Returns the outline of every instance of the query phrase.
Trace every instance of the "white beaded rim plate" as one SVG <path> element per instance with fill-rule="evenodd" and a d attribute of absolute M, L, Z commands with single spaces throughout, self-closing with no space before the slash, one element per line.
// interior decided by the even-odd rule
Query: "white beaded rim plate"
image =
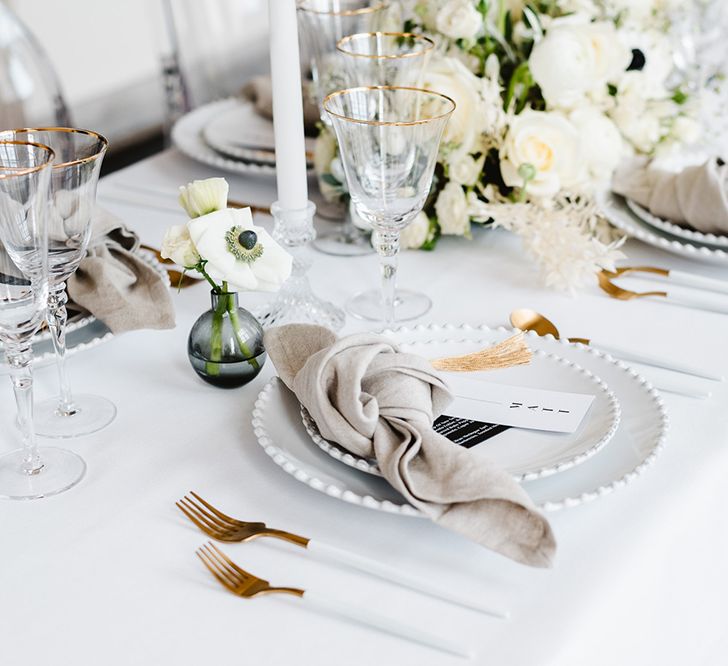
<path fill-rule="evenodd" d="M 226 113 L 240 105 L 240 100 L 235 98 L 228 98 L 206 104 L 185 114 L 177 121 L 172 129 L 171 136 L 173 144 L 183 153 L 194 160 L 227 172 L 260 175 L 275 175 L 275 163 L 266 161 L 256 162 L 220 153 L 206 142 L 204 133 L 207 126 L 222 113 Z"/>
<path fill-rule="evenodd" d="M 728 248 L 728 235 L 718 235 L 711 233 L 704 233 L 696 230 L 683 227 L 654 215 L 642 206 L 631 199 L 626 198 L 625 201 L 630 210 L 643 221 L 649 225 L 676 237 L 683 238 L 688 241 L 700 244 L 724 248 Z"/>
<path fill-rule="evenodd" d="M 93 315 L 81 314 L 68 321 L 66 331 L 67 355 L 72 355 L 90 349 L 110 340 L 115 336 L 104 323 Z M 55 355 L 49 329 L 45 328 L 33 337 L 33 365 L 38 368 L 54 361 Z M 171 283 L 166 269 L 156 258 L 153 253 L 143 250 L 138 250 L 138 256 L 162 277 L 168 287 Z M 5 374 L 9 371 L 5 364 L 0 364 L 0 374 Z"/>
<path fill-rule="evenodd" d="M 668 427 L 667 415 L 661 398 L 654 388 L 630 366 L 597 349 L 527 333 L 527 340 L 532 349 L 552 352 L 587 369 L 606 383 L 622 406 L 622 419 L 611 442 L 590 459 L 563 472 L 523 483 L 523 487 L 542 510 L 553 511 L 586 503 L 607 495 L 635 481 L 654 463 L 664 445 Z M 275 377 L 261 391 L 254 407 L 252 421 L 257 440 L 268 456 L 295 480 L 329 496 L 360 506 L 408 516 L 422 516 L 420 512 L 409 504 L 383 479 L 343 465 L 313 445 L 300 419 L 300 405 L 293 394 Z M 505 328 L 492 329 L 486 326 L 434 324 L 399 328 L 384 333 L 394 337 L 399 344 L 442 345 L 444 340 L 451 340 L 450 346 L 472 351 L 507 337 L 512 331 Z"/>
<path fill-rule="evenodd" d="M 612 192 L 605 191 L 597 194 L 597 201 L 605 217 L 615 226 L 629 235 L 643 242 L 663 250 L 700 262 L 723 265 L 728 265 L 728 251 L 715 247 L 710 247 L 703 245 L 695 245 L 654 228 L 641 219 L 630 210 L 624 198 Z"/>
<path fill-rule="evenodd" d="M 486 456 L 511 475 L 517 482 L 530 481 L 562 472 L 589 459 L 607 445 L 617 430 L 621 416 L 621 408 L 614 394 L 601 379 L 574 362 L 542 350 L 535 350 L 532 364 L 502 370 L 497 373 L 501 383 L 589 394 L 593 394 L 595 399 L 579 430 L 572 434 L 548 433 L 536 431 L 510 429 L 474 448 L 478 455 Z M 321 434 L 314 420 L 305 408 L 301 407 L 302 422 L 312 441 L 331 457 L 360 471 L 379 476 L 381 472 L 376 461 L 354 455 L 335 443 L 326 440 Z M 491 373 L 470 373 L 488 380 Z M 558 375 L 559 386 L 555 386 L 554 375 Z"/>

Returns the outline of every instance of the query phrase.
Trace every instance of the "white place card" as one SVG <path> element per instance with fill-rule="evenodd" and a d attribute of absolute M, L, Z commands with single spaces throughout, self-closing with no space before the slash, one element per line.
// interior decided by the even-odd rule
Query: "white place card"
<path fill-rule="evenodd" d="M 519 428 L 566 433 L 574 433 L 579 427 L 595 399 L 595 395 L 556 391 L 500 384 L 466 378 L 459 375 L 448 374 L 447 381 L 456 399 L 445 409 L 448 416 Z"/>

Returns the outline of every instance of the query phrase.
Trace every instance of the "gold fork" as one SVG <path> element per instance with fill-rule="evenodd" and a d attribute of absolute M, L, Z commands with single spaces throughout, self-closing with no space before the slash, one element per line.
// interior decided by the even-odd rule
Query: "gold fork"
<path fill-rule="evenodd" d="M 203 532 L 214 539 L 223 542 L 246 542 L 262 537 L 271 537 L 283 540 L 303 548 L 323 558 L 350 567 L 367 574 L 372 575 L 424 594 L 492 616 L 504 619 L 509 617 L 509 612 L 504 612 L 460 596 L 450 590 L 433 585 L 429 580 L 424 580 L 383 563 L 328 544 L 292 533 L 267 527 L 265 523 L 240 521 L 227 515 L 210 504 L 194 492 L 190 493 L 176 503 L 181 512 Z"/>
<path fill-rule="evenodd" d="M 342 618 L 427 646 L 462 657 L 470 657 L 469 652 L 452 641 L 434 636 L 428 632 L 374 612 L 298 588 L 291 587 L 271 586 L 269 582 L 250 573 L 236 564 L 226 555 L 209 542 L 196 551 L 198 557 L 221 585 L 237 596 L 248 598 L 253 598 L 268 594 L 284 594 L 307 600 L 307 604 L 320 612 Z"/>

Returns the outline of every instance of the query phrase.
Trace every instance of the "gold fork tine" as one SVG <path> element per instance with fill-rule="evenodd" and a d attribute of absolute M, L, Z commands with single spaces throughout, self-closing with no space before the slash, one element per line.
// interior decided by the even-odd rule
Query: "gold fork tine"
<path fill-rule="evenodd" d="M 180 501 L 175 504 L 193 524 L 194 523 L 200 530 L 216 539 L 221 534 L 220 530 L 215 526 L 210 526 L 204 521 L 204 517 L 198 518 L 193 511 Z"/>
<path fill-rule="evenodd" d="M 225 564 L 210 547 L 211 543 L 209 542 L 200 549 L 222 577 L 224 577 L 233 588 L 238 587 L 241 583 L 240 576 L 229 568 Z"/>
<path fill-rule="evenodd" d="M 219 518 L 233 525 L 237 525 L 241 524 L 241 521 L 226 515 L 207 502 L 196 493 L 194 491 L 190 491 L 189 495 L 191 495 L 200 503 L 215 515 Z"/>
<path fill-rule="evenodd" d="M 215 566 L 206 554 L 200 549 L 195 553 L 205 566 L 218 581 L 221 584 L 227 589 L 233 592 L 235 591 L 232 584 L 218 572 L 216 565 Z"/>
<path fill-rule="evenodd" d="M 209 545 L 222 559 L 227 565 L 233 569 L 242 576 L 246 578 L 254 577 L 254 576 L 240 567 L 234 562 L 225 554 L 214 545 L 215 544 L 210 543 Z"/>
<path fill-rule="evenodd" d="M 232 561 L 211 543 L 208 543 L 206 552 L 218 565 L 225 573 L 230 580 L 234 581 L 234 585 L 238 588 L 252 579 L 256 579 L 256 577 L 233 564 Z"/>
<path fill-rule="evenodd" d="M 237 526 L 223 520 L 214 514 L 208 511 L 205 507 L 198 504 L 193 499 L 186 495 L 183 500 L 189 508 L 192 508 L 198 516 L 204 517 L 207 522 L 215 526 L 219 529 L 227 531 L 236 529 Z"/>

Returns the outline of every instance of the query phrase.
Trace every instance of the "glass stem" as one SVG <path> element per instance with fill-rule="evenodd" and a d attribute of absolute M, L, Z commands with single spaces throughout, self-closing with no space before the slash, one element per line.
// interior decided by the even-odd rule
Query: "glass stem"
<path fill-rule="evenodd" d="M 47 319 L 56 355 L 60 394 L 57 411 L 60 416 L 73 416 L 77 411 L 74 404 L 66 370 L 65 360 L 66 352 L 66 333 L 67 313 L 66 304 L 68 299 L 64 282 L 51 288 L 48 300 L 48 310 Z"/>
<path fill-rule="evenodd" d="M 11 376 L 18 412 L 18 424 L 21 432 L 24 453 L 22 467 L 22 472 L 28 475 L 34 475 L 40 472 L 43 466 L 38 453 L 33 421 L 33 384 L 31 366 L 32 353 L 30 343 L 26 343 L 22 345 L 8 345 L 6 351 L 6 358 L 11 370 Z"/>
<path fill-rule="evenodd" d="M 398 262 L 398 257 L 400 245 L 399 231 L 377 230 L 375 234 L 375 246 L 380 259 L 382 294 L 382 303 L 384 311 L 384 318 L 385 324 L 390 325 L 394 323 L 395 317 L 396 282 Z"/>

